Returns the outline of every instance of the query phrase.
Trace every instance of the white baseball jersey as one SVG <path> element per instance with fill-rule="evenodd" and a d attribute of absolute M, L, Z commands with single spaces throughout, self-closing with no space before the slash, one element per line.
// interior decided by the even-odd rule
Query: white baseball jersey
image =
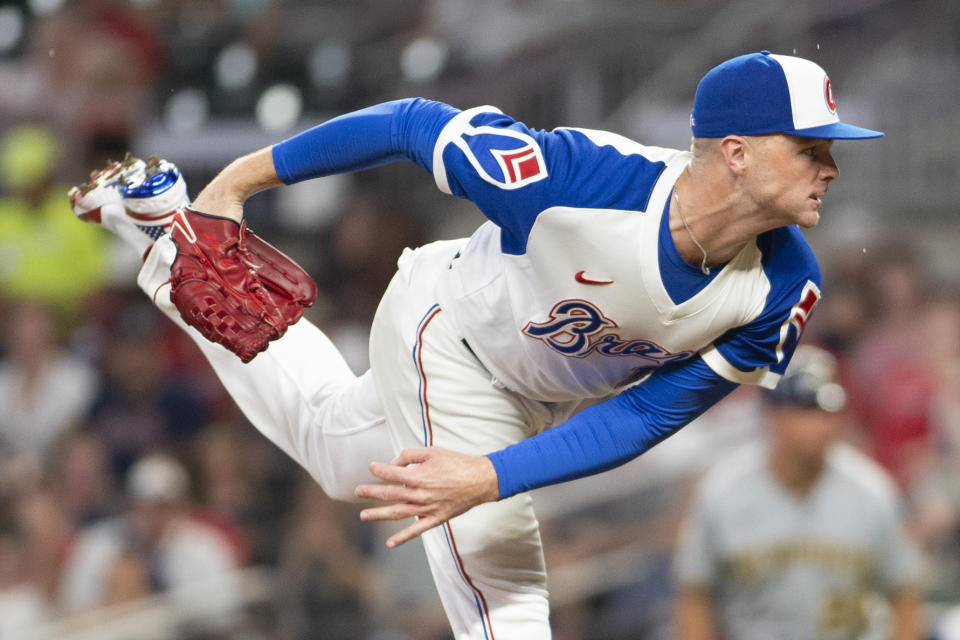
<path fill-rule="evenodd" d="M 667 213 L 674 184 L 691 159 L 688 152 L 641 145 L 613 133 L 579 129 L 531 130 L 489 106 L 457 113 L 443 128 L 432 151 L 432 172 L 440 190 L 471 199 L 490 219 L 469 240 L 437 291 L 441 307 L 453 314 L 466 339 L 486 367 L 508 388 L 543 402 L 605 396 L 663 364 L 686 360 L 699 353 L 716 373 L 731 381 L 775 386 L 819 293 L 820 274 L 814 255 L 796 227 L 774 230 L 749 243 L 734 259 L 707 276 L 681 259 L 670 236 Z"/>
<path fill-rule="evenodd" d="M 431 172 L 440 190 L 471 200 L 488 218 L 439 276 L 420 277 L 476 356 L 501 385 L 530 400 L 571 405 L 584 398 L 617 397 L 588 414 L 580 413 L 533 444 L 526 443 L 492 454 L 503 496 L 602 470 L 638 455 L 694 418 L 741 382 L 774 386 L 788 362 L 808 316 L 819 297 L 820 274 L 816 259 L 796 226 L 763 232 L 730 261 L 705 274 L 680 258 L 669 230 L 669 200 L 676 181 L 690 160 L 690 153 L 641 145 L 613 133 L 576 129 L 534 130 L 489 106 L 460 111 L 446 104 L 415 98 L 386 103 L 339 117 L 274 146 L 273 157 L 277 173 L 285 183 L 407 159 Z M 659 372 L 627 394 L 616 392 L 654 372 Z M 543 447 L 553 452 L 546 464 L 535 450 Z"/>

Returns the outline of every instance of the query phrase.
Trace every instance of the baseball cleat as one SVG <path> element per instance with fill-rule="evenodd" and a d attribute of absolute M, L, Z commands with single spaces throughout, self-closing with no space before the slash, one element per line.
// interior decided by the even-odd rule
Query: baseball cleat
<path fill-rule="evenodd" d="M 119 182 L 124 175 L 141 171 L 146 167 L 146 163 L 128 153 L 122 161 L 110 161 L 104 169 L 92 171 L 88 181 L 70 189 L 68 193 L 73 211 L 82 220 L 102 224 L 102 207 L 110 205 L 122 205 L 122 196 L 119 190 Z"/>
<path fill-rule="evenodd" d="M 72 209 L 79 219 L 99 224 L 114 232 L 143 254 L 154 241 L 169 229 L 174 213 L 189 202 L 185 182 L 178 168 L 173 163 L 151 156 L 146 162 L 128 154 L 122 162 L 109 162 L 104 169 L 93 172 L 87 182 L 70 189 L 69 194 Z"/>
<path fill-rule="evenodd" d="M 175 212 L 189 203 L 185 181 L 177 167 L 171 162 L 151 156 L 142 167 L 138 167 L 136 171 L 123 173 L 119 182 L 119 189 L 126 214 L 141 231 L 155 240 L 169 229 Z"/>

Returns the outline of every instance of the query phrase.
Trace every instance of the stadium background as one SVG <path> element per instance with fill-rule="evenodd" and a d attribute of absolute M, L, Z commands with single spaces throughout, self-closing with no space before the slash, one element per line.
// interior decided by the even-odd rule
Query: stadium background
<path fill-rule="evenodd" d="M 944 638 L 960 590 L 960 261 L 956 260 L 958 180 L 960 4 L 935 0 L 743 1 L 411 0 L 28 0 L 0 3 L 0 472 L 0 638 L 315 638 L 441 639 L 448 633 L 417 545 L 385 553 L 383 529 L 358 523 L 354 506 L 333 504 L 243 421 L 193 347 L 132 288 L 137 261 L 102 231 L 72 221 L 64 192 L 109 157 L 158 154 L 179 164 L 194 194 L 225 162 L 341 112 L 394 98 L 421 95 L 464 107 L 490 103 L 536 127 L 569 125 L 615 130 L 647 144 L 685 148 L 689 141 L 687 117 L 697 77 L 722 59 L 762 48 L 809 57 L 830 71 L 843 117 L 887 132 L 881 142 L 835 145 L 842 178 L 829 192 L 820 226 L 808 236 L 822 259 L 826 293 L 805 338 L 837 354 L 853 399 L 848 436 L 890 470 L 904 491 L 906 522 L 927 556 L 926 619 L 931 635 Z M 756 396 L 742 389 L 702 421 L 615 473 L 541 492 L 538 511 L 543 523 L 558 639 L 670 638 L 670 557 L 676 526 L 692 483 L 712 460 L 763 431 Z M 482 219 L 467 203 L 441 195 L 428 177 L 411 165 L 392 166 L 259 195 L 248 206 L 250 225 L 301 261 L 321 285 L 321 299 L 309 316 L 328 331 L 358 370 L 365 368 L 367 324 L 402 246 L 469 233 Z M 167 589 L 155 573 L 167 554 L 198 552 L 232 569 L 217 579 Z M 132 533 L 168 518 L 186 519 L 180 551 L 148 544 Z M 105 573 L 96 569 L 111 544 L 122 549 Z M 883 637 L 883 611 L 877 609 L 875 637 Z"/>

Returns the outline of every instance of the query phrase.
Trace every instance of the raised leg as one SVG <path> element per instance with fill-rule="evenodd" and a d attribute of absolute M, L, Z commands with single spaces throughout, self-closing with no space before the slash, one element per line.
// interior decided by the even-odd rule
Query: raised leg
<path fill-rule="evenodd" d="M 369 462 L 389 460 L 395 455 L 371 375 L 355 376 L 331 341 L 316 327 L 303 318 L 287 330 L 286 334 L 247 365 L 221 346 L 209 342 L 198 332 L 185 324 L 169 298 L 170 268 L 177 251 L 168 231 L 176 210 L 188 204 L 186 184 L 176 165 L 154 157 L 145 161 L 129 156 L 92 174 L 87 182 L 70 190 L 70 199 L 74 212 L 81 220 L 102 224 L 146 256 L 137 282 L 155 304 L 196 342 L 239 407 L 257 429 L 305 468 L 332 498 L 353 500 L 355 485 L 376 480 L 368 473 Z"/>

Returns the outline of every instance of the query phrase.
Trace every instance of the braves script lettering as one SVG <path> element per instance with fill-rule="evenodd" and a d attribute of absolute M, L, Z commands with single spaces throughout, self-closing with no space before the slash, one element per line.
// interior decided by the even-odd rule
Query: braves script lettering
<path fill-rule="evenodd" d="M 592 303 L 582 300 L 565 300 L 556 304 L 550 312 L 548 321 L 540 323 L 530 322 L 522 329 L 526 335 L 544 342 L 554 350 L 566 356 L 582 358 L 593 352 L 608 356 L 628 356 L 644 358 L 657 365 L 687 359 L 694 353 L 689 351 L 672 353 L 650 340 L 638 339 L 626 340 L 610 330 L 618 327 L 616 322 L 608 318 Z"/>

